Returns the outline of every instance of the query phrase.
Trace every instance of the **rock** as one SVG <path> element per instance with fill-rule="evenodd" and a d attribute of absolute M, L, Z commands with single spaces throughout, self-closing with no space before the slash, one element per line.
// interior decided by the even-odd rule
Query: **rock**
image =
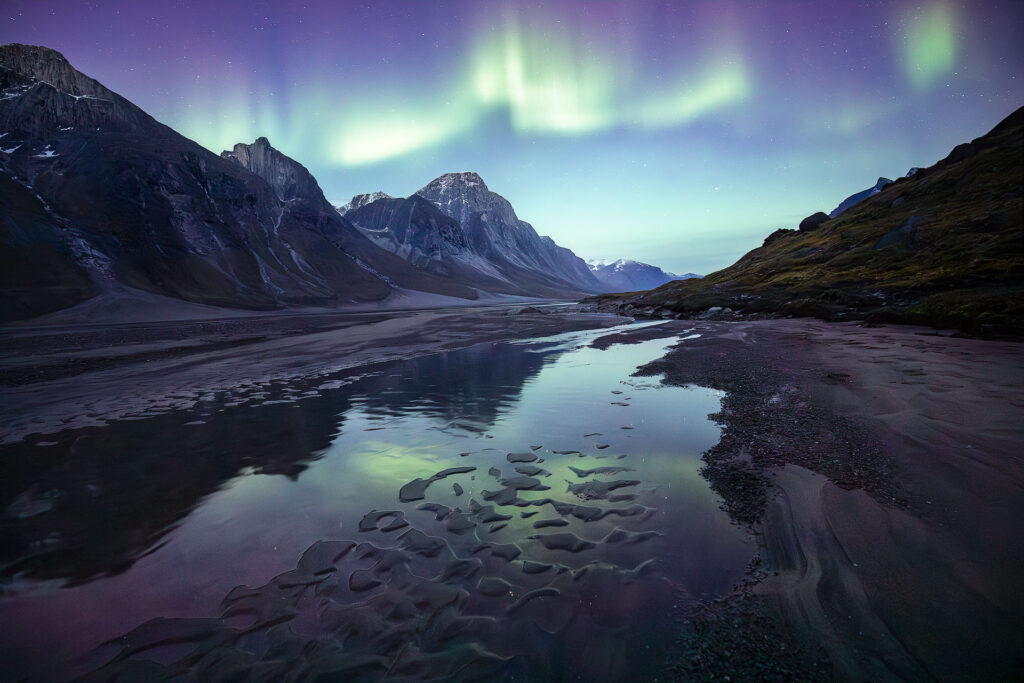
<path fill-rule="evenodd" d="M 828 221 L 829 217 L 826 213 L 819 211 L 804 219 L 799 223 L 799 232 L 808 232 L 818 230 L 824 222 Z"/>
<path fill-rule="evenodd" d="M 897 228 L 887 233 L 878 241 L 874 247 L 875 251 L 881 249 L 910 240 L 916 241 L 918 235 L 917 226 L 926 219 L 922 216 L 911 216 L 901 225 Z"/>

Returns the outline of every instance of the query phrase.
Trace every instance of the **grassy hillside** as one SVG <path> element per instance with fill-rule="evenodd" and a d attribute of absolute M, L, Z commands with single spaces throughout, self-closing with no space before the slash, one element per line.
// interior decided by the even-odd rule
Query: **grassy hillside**
<path fill-rule="evenodd" d="M 917 323 L 957 327 L 975 332 L 1024 330 L 1024 106 L 983 137 L 956 147 L 946 159 L 907 178 L 897 180 L 879 193 L 814 229 L 777 231 L 733 265 L 699 280 L 677 281 L 651 291 L 590 298 L 599 305 L 660 315 L 696 314 L 716 305 L 747 313 L 766 312 L 788 315 L 814 316 L 832 320 L 867 318 L 879 321 Z"/>

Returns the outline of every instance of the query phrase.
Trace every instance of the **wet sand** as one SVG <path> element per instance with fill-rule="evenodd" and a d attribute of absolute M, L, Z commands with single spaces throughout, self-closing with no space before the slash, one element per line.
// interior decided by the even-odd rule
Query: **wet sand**
<path fill-rule="evenodd" d="M 605 332 L 599 329 L 516 343 L 484 343 L 460 350 L 352 369 L 310 382 L 295 379 L 250 395 L 242 406 L 234 395 L 203 400 L 197 408 L 46 435 L 55 445 L 9 444 L 1 448 L 9 463 L 21 462 L 4 485 L 17 499 L 0 530 L 16 547 L 8 554 L 0 614 L 20 628 L 0 642 L 0 659 L 9 671 L 59 678 L 113 661 L 103 672 L 159 679 L 189 670 L 197 679 L 304 672 L 353 680 L 387 677 L 461 679 L 494 674 L 497 679 L 650 679 L 660 671 L 673 639 L 677 601 L 724 592 L 741 575 L 752 545 L 742 530 L 731 524 L 698 472 L 700 453 L 716 442 L 719 430 L 706 420 L 721 398 L 716 391 L 659 387 L 657 380 L 630 377 L 637 367 L 659 357 L 676 336 L 670 331 L 649 343 L 603 351 L 587 346 Z"/>
<path fill-rule="evenodd" d="M 0 444 L 51 434 L 59 430 L 106 424 L 116 419 L 133 418 L 189 407 L 215 392 L 250 394 L 271 383 L 329 375 L 343 369 L 468 346 L 480 342 L 524 338 L 621 324 L 629 319 L 611 315 L 573 312 L 574 307 L 556 306 L 519 314 L 522 305 L 381 312 L 251 316 L 233 319 L 119 324 L 0 328 L 0 403 L 5 406 L 0 422 Z"/>
<path fill-rule="evenodd" d="M 851 680 L 1013 680 L 1024 674 L 1024 539 L 1019 526 L 1024 513 L 1024 352 L 1020 344 L 936 335 L 934 330 L 906 327 L 868 327 L 803 320 L 689 324 L 702 334 L 647 368 L 650 373 L 665 372 L 670 383 L 695 382 L 729 391 L 717 419 L 724 427 L 722 442 L 706 454 L 704 472 L 731 512 L 759 534 L 760 551 L 745 582 L 725 605 L 692 614 L 690 646 L 719 639 L 719 650 L 735 640 L 735 630 L 748 629 L 748 641 L 765 632 L 782 638 L 746 654 L 802 676 Z M 694 648 L 680 654 L 679 674 L 751 675 L 738 658 L 721 655 L 694 659 Z"/>
<path fill-rule="evenodd" d="M 1024 348 L 1020 344 L 956 338 L 913 327 L 864 327 L 805 320 L 682 321 L 610 335 L 593 343 L 596 348 L 684 334 L 678 347 L 640 371 L 676 385 L 698 384 L 726 391 L 716 420 L 723 428 L 721 441 L 705 454 L 703 473 L 736 523 L 751 530 L 758 542 L 746 576 L 725 599 L 693 601 L 682 621 L 658 626 L 679 629 L 678 648 L 667 664 L 667 677 L 877 680 L 1011 680 L 1024 670 L 1019 644 L 1024 641 L 1024 542 L 1018 528 L 1024 509 Z M 528 337 L 620 323 L 621 319 L 580 315 L 509 315 L 507 308 L 194 323 L 103 328 L 5 332 L 0 361 L 0 400 L 4 401 L 3 440 L 45 442 L 47 433 L 188 406 L 212 391 L 259 397 L 265 384 L 490 340 Z M 568 485 L 577 503 L 557 501 L 532 520 L 526 500 L 546 500 L 544 468 L 529 441 L 508 452 L 484 503 L 457 514 L 449 507 L 421 508 L 437 517 L 427 534 L 412 533 L 403 516 L 380 509 L 360 522 L 375 540 L 358 546 L 314 545 L 294 568 L 264 586 L 225 598 L 225 622 L 150 623 L 93 662 L 141 644 L 175 639 L 218 644 L 237 615 L 258 619 L 263 646 L 285 652 L 299 641 L 258 616 L 283 597 L 339 590 L 333 613 L 316 613 L 317 601 L 293 603 L 310 629 L 331 627 L 343 618 L 356 638 L 369 638 L 381 628 L 356 598 L 394 579 L 396 603 L 434 604 L 453 621 L 442 624 L 451 639 L 491 631 L 493 621 L 463 621 L 464 596 L 408 579 L 386 549 L 398 539 L 423 576 L 483 572 L 471 600 L 506 595 L 513 566 L 520 593 L 502 609 L 542 614 L 548 629 L 563 628 L 562 616 L 547 609 L 551 598 L 578 590 L 577 566 L 553 575 L 545 563 L 519 557 L 514 544 L 496 544 L 476 552 L 438 543 L 437 538 L 471 523 L 494 534 L 521 516 L 535 529 L 530 541 L 561 559 L 588 550 L 585 539 L 560 527 L 565 519 L 587 525 L 587 511 L 634 486 L 628 462 L 580 463 Z M 491 661 L 470 647 L 441 662 L 405 650 L 397 660 L 323 659 L 322 664 L 381 670 L 387 675 L 486 675 L 506 665 L 511 652 Z M 406 497 L 414 507 L 425 493 L 453 490 L 460 497 L 470 469 L 436 469 L 408 482 Z M 634 577 L 606 567 L 586 578 L 585 590 L 627 590 Z M 650 543 L 643 530 L 619 531 L 602 538 L 604 544 Z M 599 455 L 607 434 L 586 431 Z M 551 450 L 546 457 L 576 458 L 577 450 Z M 223 651 L 225 672 L 241 665 Z M 410 616 L 409 628 L 435 628 Z M 597 474 L 599 486 L 581 481 Z M 634 412 L 626 400 L 611 403 Z M 401 660 L 410 668 L 391 670 Z"/>

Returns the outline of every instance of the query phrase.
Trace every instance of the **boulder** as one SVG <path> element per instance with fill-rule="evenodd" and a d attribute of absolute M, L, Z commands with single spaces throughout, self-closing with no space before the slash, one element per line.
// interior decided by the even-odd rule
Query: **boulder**
<path fill-rule="evenodd" d="M 800 232 L 807 232 L 817 230 L 820 228 L 822 223 L 829 220 L 829 216 L 825 213 L 820 211 L 802 220 L 799 225 Z"/>
<path fill-rule="evenodd" d="M 917 226 L 926 218 L 922 216 L 911 216 L 900 226 L 881 237 L 874 247 L 875 251 L 883 248 L 910 240 L 916 242 L 918 238 Z"/>

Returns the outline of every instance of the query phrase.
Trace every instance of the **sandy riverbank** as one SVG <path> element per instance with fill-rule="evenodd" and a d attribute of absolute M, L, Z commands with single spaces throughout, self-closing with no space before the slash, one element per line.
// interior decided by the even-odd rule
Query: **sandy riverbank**
<path fill-rule="evenodd" d="M 864 327 L 801 319 L 732 323 L 695 323 L 702 338 L 688 341 L 645 370 L 665 374 L 668 382 L 704 384 L 729 391 L 717 420 L 725 427 L 721 443 L 705 455 L 705 474 L 734 517 L 760 534 L 760 554 L 752 564 L 751 581 L 724 603 L 693 613 L 677 672 L 692 675 L 755 675 L 754 662 L 804 676 L 853 680 L 1012 680 L 1024 671 L 1019 645 L 1024 637 L 1024 544 L 1018 526 L 1024 515 L 1024 347 L 1018 344 L 941 336 L 919 327 Z M 720 645 L 746 641 L 729 657 Z M 719 646 L 710 654 L 695 646 L 717 640 Z"/>
<path fill-rule="evenodd" d="M 923 328 L 858 326 L 806 320 L 678 321 L 610 334 L 593 342 L 596 347 L 686 333 L 686 341 L 640 372 L 664 376 L 667 383 L 706 385 L 726 391 L 717 420 L 724 428 L 720 443 L 705 454 L 703 473 L 734 519 L 757 535 L 759 546 L 746 581 L 723 600 L 689 607 L 672 672 L 682 678 L 743 678 L 878 680 L 1008 680 L 1019 676 L 1024 664 L 1017 648 L 1024 634 L 1024 543 L 1016 526 L 1024 514 L 1024 420 L 1024 348 L 1020 344 L 943 336 Z M 491 307 L 402 312 L 251 317 L 245 319 L 4 331 L 0 351 L 0 392 L 3 440 L 45 442 L 54 432 L 185 407 L 214 393 L 258 400 L 267 385 L 487 341 L 522 338 L 620 324 L 623 318 L 566 312 L 546 314 Z"/>
<path fill-rule="evenodd" d="M 573 312 L 572 307 L 527 308 L 518 305 L 356 313 L 332 313 L 249 316 L 229 319 L 27 328 L 13 327 L 0 330 L 0 401 L 5 407 L 0 422 L 0 444 L 29 437 L 40 439 L 59 430 L 106 424 L 114 420 L 187 407 L 213 392 L 248 394 L 271 382 L 328 375 L 338 370 L 497 340 L 518 339 L 621 324 L 629 319 L 603 314 Z"/>

